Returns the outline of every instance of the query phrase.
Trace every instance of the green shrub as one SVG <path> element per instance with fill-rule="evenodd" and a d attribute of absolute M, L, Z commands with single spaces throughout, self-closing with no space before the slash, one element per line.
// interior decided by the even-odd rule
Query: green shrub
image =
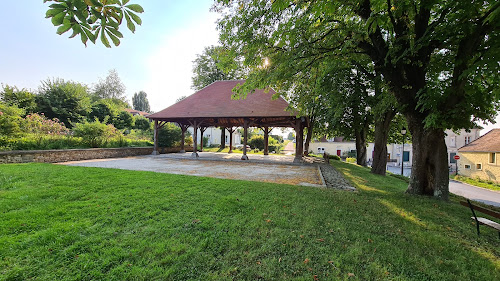
<path fill-rule="evenodd" d="M 208 147 L 209 138 L 207 137 L 203 137 L 203 147 Z"/>
<path fill-rule="evenodd" d="M 329 157 L 329 159 L 338 160 L 340 160 L 340 157 L 338 155 L 332 154 L 334 155 L 330 154 Z"/>
<path fill-rule="evenodd" d="M 133 117 L 134 119 L 134 128 L 140 130 L 150 130 L 151 128 L 152 122 L 148 121 L 150 120 L 146 118 L 145 117 L 140 115 L 137 115 Z"/>
<path fill-rule="evenodd" d="M 24 113 L 24 110 L 19 108 L 16 106 L 9 106 L 0 101 L 0 135 L 14 135 L 20 133 L 20 127 L 21 117 Z"/>
<path fill-rule="evenodd" d="M 262 150 L 264 149 L 264 136 L 260 135 L 253 135 L 248 141 L 248 145 L 250 145 L 250 147 Z"/>
<path fill-rule="evenodd" d="M 176 142 L 180 142 L 182 133 L 180 127 L 179 127 L 172 123 L 167 123 L 159 130 L 158 135 L 158 143 L 160 147 L 173 147 Z"/>
<path fill-rule="evenodd" d="M 102 147 L 106 145 L 109 138 L 114 137 L 120 135 L 120 134 L 113 125 L 109 124 L 107 125 L 100 122 L 96 119 L 95 121 L 91 122 L 77 123 L 74 125 L 73 132 L 76 137 L 81 137 L 84 143 L 93 148 Z"/>

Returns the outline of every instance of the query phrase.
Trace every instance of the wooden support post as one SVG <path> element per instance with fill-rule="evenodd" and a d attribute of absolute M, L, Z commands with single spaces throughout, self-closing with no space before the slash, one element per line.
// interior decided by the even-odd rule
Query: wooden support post
<path fill-rule="evenodd" d="M 158 120 L 155 120 L 154 123 L 154 148 L 152 154 L 153 155 L 158 155 L 160 154 L 158 150 L 158 135 L 159 131 Z"/>
<path fill-rule="evenodd" d="M 197 134 L 198 128 L 196 120 L 195 119 L 192 125 L 193 125 L 194 132 L 193 137 L 193 150 L 192 157 L 199 157 L 198 153 L 197 152 Z"/>
<path fill-rule="evenodd" d="M 220 127 L 221 129 L 221 141 L 220 148 L 223 149 L 225 148 L 225 134 L 226 130 L 225 127 Z"/>
<path fill-rule="evenodd" d="M 301 120 L 300 118 L 296 120 L 296 129 L 295 127 L 296 133 L 296 150 L 295 157 L 294 161 L 295 163 L 302 162 L 303 146 L 303 125 Z"/>
<path fill-rule="evenodd" d="M 263 128 L 264 134 L 264 155 L 269 155 L 269 136 L 270 128 L 266 126 Z"/>
<path fill-rule="evenodd" d="M 179 153 L 185 153 L 185 133 L 187 130 L 189 126 L 178 123 L 181 129 L 181 138 L 180 149 Z"/>
<path fill-rule="evenodd" d="M 198 151 L 203 152 L 203 148 L 204 144 L 203 141 L 203 137 L 204 133 L 208 127 L 206 127 L 200 126 L 200 150 Z"/>
<path fill-rule="evenodd" d="M 234 131 L 233 127 L 230 127 L 225 129 L 229 130 L 228 131 L 230 135 L 229 148 L 228 154 L 229 153 L 233 153 L 233 135 Z"/>
<path fill-rule="evenodd" d="M 246 119 L 244 119 L 244 138 L 243 151 L 243 155 L 241 159 L 242 160 L 248 160 L 247 151 L 247 145 L 248 127 L 248 120 Z"/>

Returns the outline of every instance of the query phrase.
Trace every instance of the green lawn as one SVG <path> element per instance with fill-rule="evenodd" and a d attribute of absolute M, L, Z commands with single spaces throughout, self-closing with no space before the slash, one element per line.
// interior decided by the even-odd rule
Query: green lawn
<path fill-rule="evenodd" d="M 477 237 L 468 209 L 457 204 L 454 197 L 450 203 L 403 194 L 407 183 L 395 178 L 370 175 L 368 170 L 354 165 L 332 161 L 352 181 L 359 191 L 350 192 L 316 188 L 154 173 L 40 164 L 0 165 L 0 280 L 316 280 L 500 280 L 500 240 L 497 232 L 483 227 L 481 237 Z"/>

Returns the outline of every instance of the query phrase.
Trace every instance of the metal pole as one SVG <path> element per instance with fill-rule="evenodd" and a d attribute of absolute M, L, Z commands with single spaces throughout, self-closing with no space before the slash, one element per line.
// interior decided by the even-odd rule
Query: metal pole
<path fill-rule="evenodd" d="M 404 139 L 405 135 L 403 133 L 403 142 L 402 146 L 401 161 L 401 175 L 403 175 L 403 171 L 404 155 Z"/>
<path fill-rule="evenodd" d="M 456 166 L 456 171 L 455 175 L 458 175 L 458 160 L 455 160 Z"/>

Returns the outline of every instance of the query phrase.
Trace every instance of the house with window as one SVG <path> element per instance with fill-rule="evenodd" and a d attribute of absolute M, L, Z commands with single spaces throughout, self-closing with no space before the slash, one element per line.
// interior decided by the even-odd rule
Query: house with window
<path fill-rule="evenodd" d="M 494 129 L 489 132 L 461 148 L 457 150 L 460 157 L 458 161 L 459 169 L 458 173 L 464 176 L 497 182 L 500 182 L 500 129 Z"/>
<path fill-rule="evenodd" d="M 454 170 L 455 165 L 456 161 L 453 157 L 458 154 L 458 149 L 474 141 L 480 137 L 480 133 L 481 127 L 476 127 L 467 131 L 464 129 L 455 132 L 451 130 L 446 130 L 445 133 L 446 134 L 445 141 L 448 151 L 448 164 Z"/>

